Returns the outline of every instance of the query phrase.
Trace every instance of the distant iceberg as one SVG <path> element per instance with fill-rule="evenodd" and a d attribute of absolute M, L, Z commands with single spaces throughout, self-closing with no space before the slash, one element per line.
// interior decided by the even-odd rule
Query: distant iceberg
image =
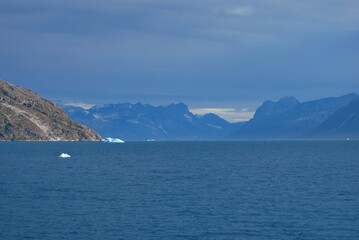
<path fill-rule="evenodd" d="M 124 143 L 124 141 L 123 140 L 118 138 L 113 138 L 109 137 L 101 140 L 104 142 L 109 143 Z"/>
<path fill-rule="evenodd" d="M 71 156 L 69 154 L 65 153 L 62 153 L 58 156 L 61 158 L 70 158 Z"/>
<path fill-rule="evenodd" d="M 154 139 L 147 139 L 148 142 L 157 141 Z"/>

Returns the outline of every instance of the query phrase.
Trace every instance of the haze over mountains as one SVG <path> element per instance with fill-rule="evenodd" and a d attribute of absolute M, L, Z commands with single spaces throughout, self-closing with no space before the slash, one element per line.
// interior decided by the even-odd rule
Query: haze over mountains
<path fill-rule="evenodd" d="M 225 139 L 229 140 L 294 139 L 359 139 L 359 96 L 353 93 L 338 97 L 330 97 L 312 101 L 300 102 L 294 97 L 285 97 L 275 102 L 266 100 L 256 111 L 254 117 L 247 122 L 231 123 L 212 113 L 201 115 L 196 115 L 189 111 L 188 107 L 182 103 L 159 106 L 153 106 L 148 104 L 134 103 L 97 105 L 88 109 L 72 106 L 63 106 L 66 113 L 60 108 L 49 101 L 28 90 L 0 80 L 0 140 L 5 141 L 29 140 L 34 141 L 100 140 L 101 136 L 89 128 L 90 127 L 97 131 L 104 137 L 117 137 L 126 140 L 221 140 Z M 87 127 L 75 122 L 83 123 Z"/>
<path fill-rule="evenodd" d="M 127 103 L 122 104 L 108 104 L 95 106 L 89 109 L 84 109 L 79 107 L 67 106 L 62 106 L 71 118 L 96 130 L 104 137 L 110 136 L 122 138 L 126 140 L 146 140 L 150 139 L 163 140 L 207 140 L 222 139 L 240 127 L 243 123 L 230 123 L 214 114 L 196 115 L 189 111 L 188 107 L 182 103 L 166 105 L 157 107 L 147 104 L 137 103 L 133 104 Z"/>
<path fill-rule="evenodd" d="M 71 118 L 94 129 L 104 136 L 120 137 L 126 140 L 145 140 L 149 139 L 164 140 L 206 140 L 231 139 L 235 140 L 258 139 L 327 139 L 359 138 L 359 96 L 353 93 L 338 97 L 330 97 L 301 103 L 294 97 L 285 97 L 276 102 L 266 101 L 258 108 L 253 118 L 247 122 L 235 123 L 230 123 L 214 114 L 196 115 L 190 112 L 185 104 L 181 103 L 155 107 L 148 104 L 136 103 L 98 105 L 88 109 L 70 106 L 62 106 Z"/>

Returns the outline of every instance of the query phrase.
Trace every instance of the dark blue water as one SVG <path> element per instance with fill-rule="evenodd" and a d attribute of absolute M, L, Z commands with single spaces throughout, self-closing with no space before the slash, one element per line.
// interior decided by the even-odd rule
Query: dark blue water
<path fill-rule="evenodd" d="M 0 239 L 257 239 L 359 239 L 359 141 L 317 141 L 293 142 L 131 142 L 122 144 L 84 143 L 0 143 Z M 71 154 L 73 158 L 63 159 L 56 157 L 63 152 Z"/>

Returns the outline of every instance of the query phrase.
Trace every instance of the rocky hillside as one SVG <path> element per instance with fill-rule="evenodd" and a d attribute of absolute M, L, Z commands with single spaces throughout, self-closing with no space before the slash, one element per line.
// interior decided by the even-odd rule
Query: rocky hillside
<path fill-rule="evenodd" d="M 90 128 L 77 123 L 70 119 L 64 111 L 49 101 L 42 98 L 33 92 L 12 84 L 0 79 L 0 141 L 94 141 L 101 140 L 101 136 Z"/>

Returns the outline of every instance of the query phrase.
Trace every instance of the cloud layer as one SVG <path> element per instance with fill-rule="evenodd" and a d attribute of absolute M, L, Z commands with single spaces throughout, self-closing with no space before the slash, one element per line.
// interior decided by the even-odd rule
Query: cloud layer
<path fill-rule="evenodd" d="M 104 102 L 139 101 L 162 104 L 183 101 L 196 108 L 207 106 L 240 108 L 269 99 L 276 99 L 285 95 L 294 95 L 304 100 L 356 91 L 359 87 L 359 47 L 359 2 L 354 0 L 310 1 L 281 0 L 271 1 L 220 1 L 208 0 L 188 1 L 102 0 L 57 1 L 33 0 L 5 0 L 0 3 L 0 77 L 32 89 L 47 97 L 69 101 Z"/>
<path fill-rule="evenodd" d="M 238 122 L 247 121 L 253 117 L 254 116 L 254 112 L 249 110 L 245 108 L 237 110 L 238 109 L 232 108 L 194 108 L 189 110 L 195 114 L 202 115 L 209 113 L 213 113 L 225 119 L 230 122 Z"/>

